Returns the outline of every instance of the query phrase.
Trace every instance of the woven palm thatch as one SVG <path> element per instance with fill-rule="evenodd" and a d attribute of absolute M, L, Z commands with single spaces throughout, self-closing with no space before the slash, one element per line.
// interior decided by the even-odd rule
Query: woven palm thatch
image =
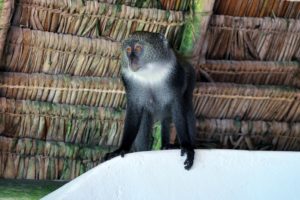
<path fill-rule="evenodd" d="M 142 31 L 159 32 L 163 33 L 175 44 L 178 38 L 178 33 L 184 23 L 184 17 L 183 12 L 177 11 L 167 11 L 156 9 L 131 7 L 124 5 L 116 5 L 104 3 L 100 3 L 96 1 L 87 1 L 83 4 L 75 3 L 72 1 L 66 1 L 56 0 L 52 1 L 36 0 L 19 0 L 13 19 L 13 25 L 18 26 L 27 27 L 32 29 L 53 32 L 62 33 L 95 38 L 96 37 L 107 37 L 119 41 L 127 37 L 132 31 Z"/>
<path fill-rule="evenodd" d="M 1 121 L 4 122 L 0 128 L 3 141 L 16 141 L 11 138 L 22 139 L 18 145 L 26 145 L 21 148 L 28 148 L 30 150 L 18 151 L 18 153 L 24 154 L 24 152 L 29 151 L 33 148 L 31 143 L 36 142 L 34 149 L 46 148 L 47 145 L 54 145 L 54 152 L 66 152 L 66 150 L 58 151 L 57 148 L 68 148 L 71 150 L 75 148 L 72 152 L 85 151 L 89 151 L 89 148 L 96 149 L 94 153 L 105 151 L 109 147 L 116 147 L 119 143 L 123 125 L 124 115 L 124 110 L 118 110 L 98 108 L 83 107 L 25 101 L 20 101 L 2 99 Z M 263 148 L 269 148 L 280 150 L 297 150 L 297 144 L 300 125 L 296 123 L 256 121 L 247 121 L 212 119 L 199 120 L 197 124 L 198 130 L 198 144 L 210 146 L 214 144 L 221 148 L 240 148 L 244 149 Z M 15 152 L 17 147 L 15 142 L 1 145 L 3 150 L 11 152 Z M 34 153 L 26 153 L 26 155 L 34 155 Z M 234 141 L 238 143 L 231 147 Z M 75 157 L 79 156 L 76 154 L 71 154 Z M 243 142 L 248 142 L 246 147 Z M 15 126 L 21 123 L 21 127 Z M 68 146 L 64 147 L 63 143 Z M 263 144 L 267 145 L 262 147 Z"/>
<path fill-rule="evenodd" d="M 192 2 L 192 0 L 99 0 L 97 1 L 106 3 L 115 4 L 121 4 L 130 6 L 134 7 L 145 8 L 155 8 L 167 10 L 177 10 L 186 11 L 191 6 Z"/>
<path fill-rule="evenodd" d="M 3 97 L 12 98 L 20 100 L 25 100 L 44 101 L 56 103 L 62 103 L 74 105 L 98 106 L 113 107 L 125 107 L 125 94 L 123 86 L 121 83 L 120 79 L 114 78 L 84 77 L 61 75 L 32 74 L 18 73 L 4 73 L 6 72 L 0 74 L 0 96 Z"/>
<path fill-rule="evenodd" d="M 103 147 L 114 147 L 119 144 L 123 127 L 124 113 L 123 111 L 118 109 L 97 107 L 75 106 L 60 104 L 54 104 L 42 102 L 30 101 L 21 101 L 10 99 L 0 98 L 1 105 L 0 112 L 0 135 L 15 138 L 31 138 L 49 141 L 55 141 L 76 144 L 96 145 Z"/>
<path fill-rule="evenodd" d="M 14 7 L 14 0 L 1 0 L 0 3 L 0 60 L 1 60 L 5 43 L 8 29 L 9 29 L 10 25 L 10 21 L 13 13 Z"/>
<path fill-rule="evenodd" d="M 63 34 L 59 34 L 47 32 L 37 31 L 15 27 L 11 27 L 7 38 L 2 65 L 2 70 L 15 72 L 34 73 L 59 74 L 65 74 L 81 76 L 90 76 L 115 77 L 119 75 L 120 68 L 119 67 L 120 43 L 101 38 L 96 39 L 86 38 Z"/>
<path fill-rule="evenodd" d="M 291 123 L 271 121 L 241 121 L 229 119 L 204 119 L 202 120 L 198 120 L 197 127 L 198 131 L 197 140 L 202 146 L 218 148 L 250 149 L 251 150 L 287 150 L 300 151 L 300 123 Z"/>
<path fill-rule="evenodd" d="M 100 160 L 108 150 L 96 146 L 90 147 L 86 145 L 68 144 L 68 143 L 52 141 L 46 141 L 29 138 L 12 138 L 8 137 L 0 136 L 0 152 L 8 152 L 26 156 L 40 155 L 43 156 L 57 158 L 63 158 L 75 160 L 75 159 L 80 160 L 89 160 L 94 162 Z"/>
<path fill-rule="evenodd" d="M 178 10 L 185 11 L 187 10 L 192 6 L 193 0 L 160 0 L 161 6 L 163 9 L 168 10 Z"/>
<path fill-rule="evenodd" d="M 78 145 L 69 143 L 52 141 L 46 141 L 29 138 L 13 138 L 0 136 L 0 176 L 5 178 L 48 179 L 61 179 L 68 180 L 76 177 L 99 164 L 103 157 L 108 150 L 98 146 Z"/>
<path fill-rule="evenodd" d="M 206 60 L 206 62 L 200 65 L 196 68 L 198 72 L 198 79 L 200 79 L 200 69 L 201 69 L 208 73 L 214 81 L 219 82 L 232 82 L 242 84 L 250 84 L 273 85 L 282 85 L 289 86 L 300 87 L 300 66 L 298 62 L 278 62 L 246 61 L 239 61 L 217 60 Z"/>
<path fill-rule="evenodd" d="M 244 17 L 242 16 L 251 17 L 271 17 L 271 16 L 283 18 L 295 18 L 299 19 L 300 17 L 299 9 L 300 9 L 300 2 L 294 2 L 283 0 L 216 0 L 214 7 L 214 13 L 220 15 L 226 15 L 237 16 Z"/>
<path fill-rule="evenodd" d="M 207 58 L 210 59 L 249 60 L 280 61 L 290 61 L 295 58 L 299 57 L 300 53 L 299 47 L 300 43 L 300 20 L 277 18 L 260 18 L 221 16 L 214 15 L 212 16 L 208 30 L 208 41 Z"/>
<path fill-rule="evenodd" d="M 49 180 L 68 180 L 73 179 L 88 170 L 96 166 L 101 162 L 94 162 L 87 160 L 76 160 L 64 158 L 55 157 L 51 157 L 40 155 L 29 156 L 6 152 L 0 152 L 0 176 L 6 178 L 26 179 Z"/>
<path fill-rule="evenodd" d="M 248 18 L 243 16 L 278 16 L 288 18 L 298 18 L 298 3 L 283 3 L 274 0 L 258 1 L 239 0 L 217 1 L 214 10 L 219 14 L 231 14 L 244 17 L 213 16 L 209 25 L 213 1 L 209 1 L 208 8 L 199 8 L 195 10 L 193 23 L 189 28 L 187 22 L 191 23 L 186 11 L 193 1 L 172 0 L 164 1 L 115 0 L 71 1 L 18 0 L 10 31 L 7 40 L 1 65 L 0 82 L 0 100 L 0 177 L 11 178 L 52 179 L 72 179 L 101 162 L 104 153 L 115 148 L 120 144 L 125 116 L 125 93 L 119 77 L 120 41 L 127 37 L 132 31 L 141 30 L 164 33 L 175 47 L 185 50 L 190 49 L 198 64 L 207 50 L 206 57 L 213 59 L 249 60 L 242 61 L 209 60 L 196 67 L 205 71 L 217 82 L 213 83 L 199 83 L 194 92 L 194 102 L 197 118 L 197 146 L 243 149 L 299 150 L 300 118 L 300 93 L 298 89 L 283 86 L 299 87 L 299 67 L 297 62 L 274 62 L 278 61 L 290 61 L 296 58 L 300 58 L 299 39 L 300 24 L 298 20 Z M 205 36 L 206 29 L 199 29 L 208 26 L 207 42 Z M 265 86 L 254 86 L 248 84 L 259 84 Z M 187 31 L 181 33 L 184 25 Z M 218 82 L 235 82 L 236 84 Z M 185 45 L 179 45 L 180 40 Z"/>
<path fill-rule="evenodd" d="M 66 7 L 66 6 L 70 7 L 75 6 L 83 6 L 91 2 L 98 2 L 117 5 L 119 6 L 124 5 L 132 7 L 143 8 L 155 8 L 159 9 L 168 10 L 187 11 L 192 5 L 193 7 L 193 0 L 93 0 L 95 1 L 87 0 L 79 0 L 81 1 L 75 0 L 71 0 L 69 1 L 63 1 L 61 2 L 57 1 L 56 4 L 58 6 Z"/>
<path fill-rule="evenodd" d="M 211 118 L 239 118 L 247 120 L 265 120 L 288 121 L 296 121 L 300 119 L 299 108 L 300 110 L 299 90 L 291 88 L 268 86 L 259 86 L 218 83 L 202 83 L 197 85 L 194 92 L 194 103 L 196 115 Z M 125 108 L 125 91 L 119 79 L 91 77 L 70 77 L 58 75 L 31 74 L 13 73 L 1 73 L 0 76 L 2 81 L 0 87 L 0 96 L 22 100 L 45 101 L 55 103 L 66 103 L 75 105 L 106 106 L 118 108 Z"/>
<path fill-rule="evenodd" d="M 295 122 L 300 120 L 300 107 L 299 90 L 291 88 L 270 86 L 263 86 L 243 85 L 228 83 L 202 83 L 196 87 L 194 91 L 194 103 L 196 115 L 200 117 L 211 118 L 252 120 L 277 121 Z"/>

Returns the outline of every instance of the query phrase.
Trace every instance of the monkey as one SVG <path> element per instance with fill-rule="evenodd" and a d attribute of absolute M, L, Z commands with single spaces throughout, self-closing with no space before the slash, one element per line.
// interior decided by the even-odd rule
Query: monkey
<path fill-rule="evenodd" d="M 195 85 L 195 71 L 192 65 L 185 60 L 179 58 L 163 34 L 142 31 L 138 31 L 131 34 L 128 39 L 123 41 L 121 46 L 121 77 L 127 97 L 125 121 L 123 132 L 123 136 L 120 147 L 114 151 L 105 155 L 105 161 L 119 155 L 123 156 L 130 151 L 136 137 L 139 145 L 138 150 L 150 150 L 149 141 L 154 120 L 155 121 L 160 121 L 162 142 L 161 149 L 168 149 L 170 145 L 170 123 L 174 122 L 181 149 L 181 156 L 187 155 L 184 164 L 184 168 L 188 170 L 192 167 L 194 160 L 195 117 L 192 98 Z"/>

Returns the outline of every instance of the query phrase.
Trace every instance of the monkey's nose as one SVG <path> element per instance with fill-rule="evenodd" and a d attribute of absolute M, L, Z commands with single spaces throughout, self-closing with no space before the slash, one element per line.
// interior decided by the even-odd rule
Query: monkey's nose
<path fill-rule="evenodd" d="M 135 72 L 135 71 L 139 70 L 140 66 L 138 63 L 139 62 L 135 59 L 131 59 L 130 62 L 131 60 L 130 65 L 131 70 Z"/>

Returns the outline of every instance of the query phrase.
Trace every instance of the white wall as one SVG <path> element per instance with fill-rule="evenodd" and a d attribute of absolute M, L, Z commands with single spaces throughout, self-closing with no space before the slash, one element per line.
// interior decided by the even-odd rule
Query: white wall
<path fill-rule="evenodd" d="M 178 199 L 183 200 L 197 200 L 202 199 L 209 200 L 213 199 L 228 200 L 262 199 L 263 200 L 271 199 L 286 200 L 300 199 L 300 152 L 241 151 L 229 150 L 197 150 L 194 165 L 190 171 L 186 171 L 183 167 L 184 158 L 180 156 L 179 150 L 171 150 L 169 151 L 157 151 L 136 153 L 127 155 L 123 158 L 118 157 L 102 164 L 80 176 L 47 196 L 43 199 L 52 200 L 66 199 L 75 200 L 101 199 L 108 200 L 164 200 L 169 199 L 174 200 Z"/>

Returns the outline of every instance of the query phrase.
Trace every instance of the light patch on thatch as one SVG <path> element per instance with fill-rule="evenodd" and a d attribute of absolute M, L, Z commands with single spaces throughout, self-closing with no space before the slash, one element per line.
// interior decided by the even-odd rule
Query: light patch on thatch
<path fill-rule="evenodd" d="M 6 71 L 29 73 L 63 74 L 69 75 L 84 76 L 119 77 L 120 69 L 119 63 L 120 49 L 120 43 L 102 38 L 93 39 L 63 34 L 52 33 L 15 27 L 11 27 L 8 36 L 4 53 L 2 69 Z"/>
<path fill-rule="evenodd" d="M 120 79 L 114 78 L 85 77 L 62 75 L 31 74 L 22 73 L 0 73 L 0 96 L 10 98 L 21 100 L 48 101 L 47 102 L 68 104 L 75 105 L 97 106 L 112 107 L 125 107 L 125 94 L 123 86 Z"/>

